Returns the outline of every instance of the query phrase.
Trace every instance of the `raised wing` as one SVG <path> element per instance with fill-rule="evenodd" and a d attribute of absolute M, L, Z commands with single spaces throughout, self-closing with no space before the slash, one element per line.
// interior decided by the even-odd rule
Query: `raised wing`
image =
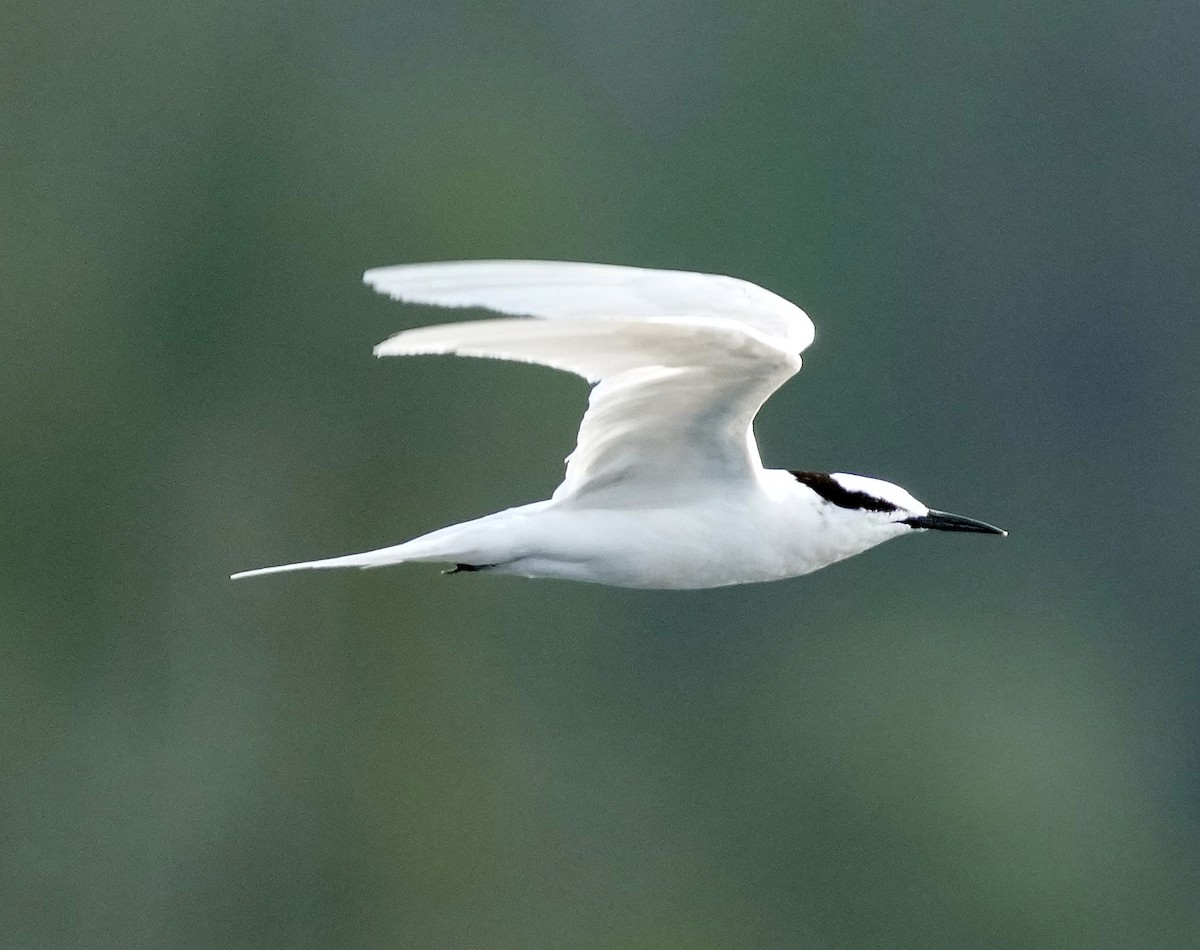
<path fill-rule="evenodd" d="M 760 465 L 751 422 L 764 400 L 800 367 L 799 352 L 812 340 L 812 325 L 802 311 L 768 291 L 732 278 L 601 265 L 530 262 L 482 262 L 414 265 L 367 271 L 366 280 L 399 299 L 453 306 L 478 306 L 546 318 L 542 320 L 496 319 L 420 328 L 400 333 L 376 347 L 376 356 L 443 353 L 533 362 L 572 372 L 596 384 L 557 498 L 584 498 L 589 502 L 650 490 L 657 499 L 691 491 L 699 484 L 752 478 Z"/>
<path fill-rule="evenodd" d="M 776 340 L 789 351 L 799 354 L 813 342 L 813 324 L 802 310 L 781 297 L 748 281 L 726 276 L 603 264 L 545 261 L 463 261 L 404 265 L 367 270 L 362 279 L 376 290 L 399 300 L 450 307 L 479 307 L 514 316 L 532 316 L 546 319 L 656 317 L 732 318 Z"/>

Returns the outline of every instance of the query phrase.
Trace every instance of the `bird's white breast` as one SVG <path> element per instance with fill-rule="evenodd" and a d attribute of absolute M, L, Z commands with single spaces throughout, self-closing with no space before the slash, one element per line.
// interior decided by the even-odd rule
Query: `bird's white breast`
<path fill-rule="evenodd" d="M 497 568 L 499 572 L 590 581 L 629 587 L 686 589 L 775 580 L 804 574 L 860 552 L 906 530 L 901 526 L 873 525 L 865 532 L 861 518 L 816 500 L 787 472 L 765 471 L 758 484 L 717 485 L 695 499 L 662 506 L 601 508 L 551 504 L 506 527 L 513 545 L 513 559 Z"/>

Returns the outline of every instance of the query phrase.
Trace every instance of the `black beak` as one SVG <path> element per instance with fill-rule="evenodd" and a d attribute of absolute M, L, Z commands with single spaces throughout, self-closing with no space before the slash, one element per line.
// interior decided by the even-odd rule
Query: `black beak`
<path fill-rule="evenodd" d="M 937 530 L 985 533 L 1006 536 L 1007 532 L 984 522 L 942 511 L 930 510 L 927 515 L 908 518 L 902 522 L 915 528 Z"/>

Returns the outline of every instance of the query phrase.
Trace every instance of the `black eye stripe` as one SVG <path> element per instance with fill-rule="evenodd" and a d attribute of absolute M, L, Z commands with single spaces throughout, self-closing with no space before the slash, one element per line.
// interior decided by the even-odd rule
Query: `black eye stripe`
<path fill-rule="evenodd" d="M 814 491 L 823 499 L 840 507 L 857 510 L 865 510 L 888 513 L 898 510 L 896 505 L 862 492 L 851 491 L 845 488 L 828 473 L 801 471 L 789 472 L 800 482 Z"/>

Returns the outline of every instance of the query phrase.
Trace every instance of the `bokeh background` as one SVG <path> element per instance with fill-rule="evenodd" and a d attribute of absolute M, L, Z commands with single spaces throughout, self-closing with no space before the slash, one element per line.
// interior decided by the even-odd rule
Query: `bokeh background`
<path fill-rule="evenodd" d="M 7 0 L 0 35 L 0 286 L 3 326 L 0 596 L 0 929 L 11 948 L 1187 948 L 1200 946 L 1200 587 L 1197 583 L 1200 248 L 1200 16 L 1187 1 L 861 2 L 232 2 Z M 695 593 L 639 592 L 412 569 L 226 581 L 231 570 L 375 547 L 552 491 L 587 395 L 582 382 L 537 368 L 441 359 L 375 362 L 369 349 L 389 334 L 445 315 L 376 297 L 358 282 L 369 265 L 488 256 L 594 260 L 732 273 L 761 283 L 806 307 L 819 329 L 802 374 L 766 407 L 757 429 L 768 465 L 880 474 L 938 506 L 1008 527 L 1009 540 L 952 535 L 905 540 L 799 581 Z"/>

